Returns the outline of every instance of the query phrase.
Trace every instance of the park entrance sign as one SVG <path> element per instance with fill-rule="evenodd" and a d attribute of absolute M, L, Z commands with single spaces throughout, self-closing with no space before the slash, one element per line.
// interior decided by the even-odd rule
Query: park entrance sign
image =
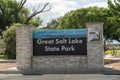
<path fill-rule="evenodd" d="M 67 29 L 63 30 L 34 30 L 33 33 L 33 56 L 48 55 L 87 55 L 87 45 L 86 41 L 87 31 L 86 29 Z"/>
<path fill-rule="evenodd" d="M 88 73 L 89 70 L 97 70 L 101 71 L 102 70 L 104 66 L 103 41 L 103 23 L 96 22 L 98 23 L 87 23 L 85 29 L 72 29 L 54 30 L 34 30 L 33 27 L 27 26 L 17 26 L 16 29 L 16 44 L 17 62 L 17 68 L 24 74 L 33 74 L 52 73 L 83 73 L 81 72 L 85 73 L 86 69 Z"/>

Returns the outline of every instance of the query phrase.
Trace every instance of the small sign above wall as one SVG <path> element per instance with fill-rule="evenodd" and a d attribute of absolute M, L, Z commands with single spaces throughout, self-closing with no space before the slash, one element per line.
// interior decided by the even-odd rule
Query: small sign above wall
<path fill-rule="evenodd" d="M 33 56 L 48 55 L 87 55 L 87 50 L 86 35 L 87 34 L 86 29 L 67 29 L 63 30 L 34 30 L 33 33 Z"/>
<path fill-rule="evenodd" d="M 98 31 L 93 28 L 89 28 L 88 31 L 89 34 L 87 35 L 91 38 L 88 39 L 88 42 L 100 41 L 100 32 Z"/>

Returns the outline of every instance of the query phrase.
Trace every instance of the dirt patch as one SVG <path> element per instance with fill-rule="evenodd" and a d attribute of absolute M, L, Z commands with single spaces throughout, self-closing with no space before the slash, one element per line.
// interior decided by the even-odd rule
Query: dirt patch
<path fill-rule="evenodd" d="M 111 55 L 106 55 L 105 58 L 108 58 L 110 62 L 108 63 L 104 64 L 107 66 L 112 66 L 114 68 L 112 69 L 119 70 L 120 70 L 120 55 L 113 56 Z M 112 61 L 110 61 L 110 60 L 111 60 Z"/>
<path fill-rule="evenodd" d="M 113 56 L 110 58 L 119 58 L 120 60 L 120 56 Z"/>
<path fill-rule="evenodd" d="M 115 63 L 105 64 L 108 66 L 112 66 L 114 68 L 112 69 L 119 70 L 120 70 L 120 62 L 113 62 Z"/>
<path fill-rule="evenodd" d="M 16 67 L 16 63 L 0 63 L 0 70 L 5 70 L 11 68 Z"/>

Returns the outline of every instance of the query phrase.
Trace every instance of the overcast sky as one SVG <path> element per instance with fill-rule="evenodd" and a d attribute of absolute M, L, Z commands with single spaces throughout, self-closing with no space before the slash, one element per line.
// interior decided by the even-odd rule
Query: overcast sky
<path fill-rule="evenodd" d="M 66 13 L 71 10 L 74 10 L 80 8 L 92 6 L 105 7 L 107 7 L 107 0 L 27 0 L 26 6 L 32 11 L 36 8 L 33 7 L 36 7 L 39 3 L 43 4 L 49 2 L 51 7 L 53 8 L 48 12 L 42 13 L 39 15 L 43 21 L 43 25 L 44 25 L 52 19 L 57 18 L 64 15 Z"/>

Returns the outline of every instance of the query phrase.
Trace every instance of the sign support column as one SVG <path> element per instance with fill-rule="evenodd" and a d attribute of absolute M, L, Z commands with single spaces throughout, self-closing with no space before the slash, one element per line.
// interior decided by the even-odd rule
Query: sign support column
<path fill-rule="evenodd" d="M 104 54 L 103 41 L 103 23 L 96 22 L 98 23 L 86 23 L 87 29 L 87 33 L 88 31 L 87 36 L 87 56 L 88 60 L 87 58 L 88 62 L 88 68 L 103 68 L 104 66 L 104 56 L 103 52 Z"/>
<path fill-rule="evenodd" d="M 32 60 L 31 60 L 33 53 L 32 49 L 33 51 L 32 43 L 32 33 L 33 27 L 27 26 L 20 26 L 16 27 L 16 51 L 17 55 L 16 53 L 17 57 L 17 63 L 18 67 L 17 65 L 18 69 L 23 70 L 31 69 L 32 65 L 31 67 L 32 64 L 31 63 Z"/>

